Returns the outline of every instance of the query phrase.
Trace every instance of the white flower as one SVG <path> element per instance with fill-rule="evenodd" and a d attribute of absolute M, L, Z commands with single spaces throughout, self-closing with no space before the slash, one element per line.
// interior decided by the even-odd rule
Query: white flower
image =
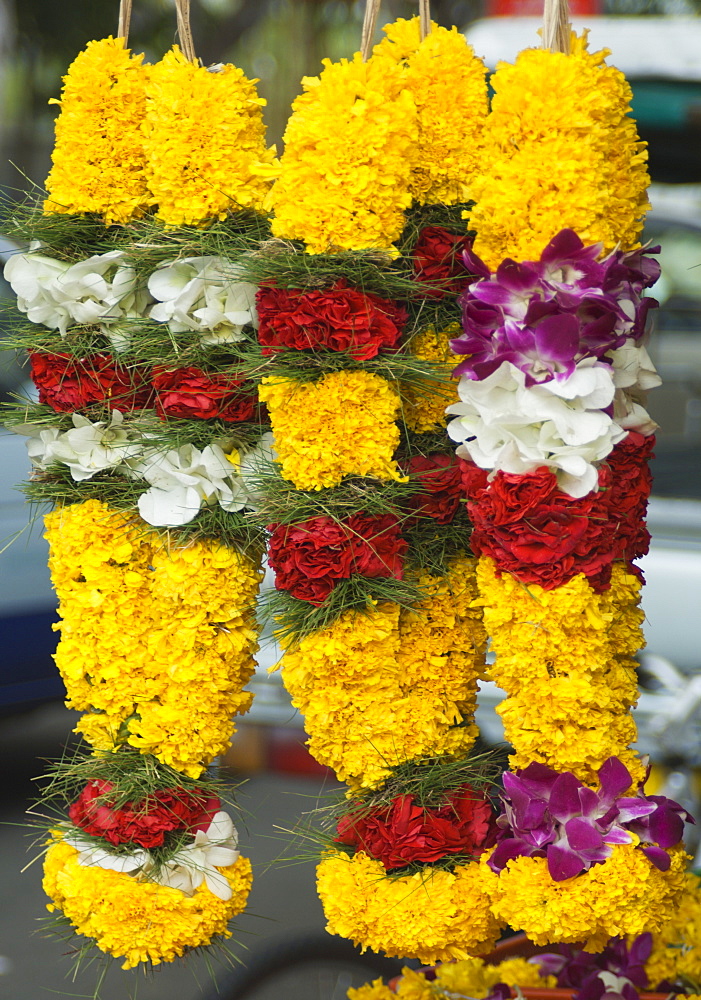
<path fill-rule="evenodd" d="M 447 413 L 457 415 L 448 426 L 449 436 L 460 443 L 459 454 L 471 458 L 480 468 L 522 474 L 546 465 L 555 471 L 561 489 L 574 497 L 584 496 L 596 487 L 598 476 L 594 463 L 606 457 L 626 432 L 603 410 L 613 403 L 615 389 L 611 369 L 592 358 L 580 361 L 572 375 L 561 381 L 556 380 L 525 387 L 525 374 L 509 362 L 505 362 L 486 379 L 477 382 L 461 377 L 458 388 L 462 402 L 448 407 Z"/>
<path fill-rule="evenodd" d="M 237 280 L 241 273 L 240 268 L 224 258 L 213 256 L 187 258 L 165 265 L 150 276 L 148 285 L 151 296 L 160 301 L 150 310 L 150 317 L 155 321 L 168 323 L 173 332 L 195 331 L 205 334 L 201 342 L 208 344 L 232 342 L 243 339 L 242 330 L 246 324 L 259 325 L 255 304 L 256 285 Z"/>
<path fill-rule="evenodd" d="M 614 404 L 614 418 L 617 424 L 627 431 L 632 430 L 646 436 L 653 434 L 657 430 L 659 425 L 652 419 L 642 403 L 637 400 L 634 395 L 620 388 L 616 393 Z"/>
<path fill-rule="evenodd" d="M 248 499 L 239 471 L 239 452 L 233 452 L 230 459 L 218 444 L 209 445 L 201 451 L 191 444 L 165 452 L 154 450 L 148 451 L 137 463 L 130 463 L 132 477 L 145 479 L 153 487 L 139 497 L 138 506 L 142 519 L 155 526 L 178 526 L 189 522 L 196 516 L 202 505 L 212 505 L 218 502 L 226 511 L 236 511 L 245 507 Z"/>
<path fill-rule="evenodd" d="M 222 900 L 229 900 L 232 895 L 231 887 L 226 877 L 219 869 L 231 866 L 239 858 L 237 834 L 231 819 L 225 811 L 216 812 L 206 831 L 197 831 L 193 843 L 177 852 L 168 863 L 159 870 L 156 877 L 160 884 L 181 890 L 188 895 L 192 895 L 203 882 L 212 893 Z"/>
<path fill-rule="evenodd" d="M 617 388 L 623 388 L 645 392 L 660 385 L 662 381 L 645 347 L 637 346 L 633 339 L 629 338 L 623 346 L 613 351 L 610 356 L 614 372 L 614 383 Z"/>
<path fill-rule="evenodd" d="M 85 839 L 74 835 L 69 835 L 64 838 L 65 842 L 78 851 L 78 856 L 77 860 L 80 865 L 88 867 L 99 867 L 105 869 L 129 874 L 148 871 L 153 861 L 148 851 L 141 849 L 137 849 L 130 853 L 113 853 L 102 847 L 86 845 Z"/>
<path fill-rule="evenodd" d="M 124 426 L 122 413 L 112 410 L 110 421 L 92 422 L 80 414 L 72 414 L 73 429 L 62 431 L 55 428 L 46 428 L 41 430 L 38 437 L 32 437 L 27 443 L 28 454 L 36 466 L 43 469 L 52 463 L 57 462 L 67 465 L 75 482 L 85 480 L 106 469 L 116 469 L 124 464 L 127 459 L 133 459 L 142 452 L 143 446 L 139 440 L 134 440 L 135 432 L 132 428 Z M 20 433 L 34 432 L 35 428 L 15 428 Z"/>
<path fill-rule="evenodd" d="M 113 323 L 142 315 L 151 299 L 147 289 L 139 286 L 134 269 L 125 263 L 125 253 L 115 250 L 93 256 L 73 264 L 55 260 L 30 250 L 29 254 L 15 254 L 6 265 L 5 276 L 16 292 L 18 308 L 27 313 L 29 320 L 58 330 L 64 336 L 70 324 L 99 325 L 104 333 L 109 336 Z"/>

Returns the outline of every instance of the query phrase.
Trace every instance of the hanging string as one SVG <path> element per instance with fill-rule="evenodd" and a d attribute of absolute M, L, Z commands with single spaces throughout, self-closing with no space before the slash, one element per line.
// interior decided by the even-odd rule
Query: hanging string
<path fill-rule="evenodd" d="M 127 46 L 132 10 L 132 0 L 120 0 L 120 5 L 119 9 L 118 22 L 117 37 L 123 39 L 125 47 Z"/>
<path fill-rule="evenodd" d="M 430 0 L 419 0 L 420 37 L 422 42 L 431 31 Z"/>
<path fill-rule="evenodd" d="M 190 25 L 190 0 L 175 0 L 177 23 L 177 31 L 181 50 L 187 59 L 192 62 L 197 62 L 195 51 L 193 38 Z"/>
<path fill-rule="evenodd" d="M 569 21 L 569 8 L 567 0 L 544 0 L 543 29 L 543 48 L 555 52 L 570 54 L 570 39 L 571 27 Z"/>
<path fill-rule="evenodd" d="M 365 12 L 362 30 L 361 43 L 361 52 L 363 60 L 367 61 L 371 54 L 376 26 L 379 13 L 381 0 L 366 0 Z"/>

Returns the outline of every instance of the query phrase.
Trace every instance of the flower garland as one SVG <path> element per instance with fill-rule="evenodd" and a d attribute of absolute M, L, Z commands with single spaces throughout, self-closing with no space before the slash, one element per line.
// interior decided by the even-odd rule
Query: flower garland
<path fill-rule="evenodd" d="M 602 242 L 606 251 L 636 248 L 645 211 L 649 208 L 646 191 L 649 181 L 645 144 L 639 141 L 634 120 L 628 116 L 632 92 L 621 71 L 604 63 L 607 51 L 588 53 L 586 34 L 572 37 L 571 55 L 542 49 L 528 49 L 520 53 L 513 66 L 502 62 L 490 81 L 495 93 L 483 134 L 482 169 L 469 186 L 470 197 L 476 202 L 469 215 L 470 227 L 476 231 L 475 252 L 494 268 L 509 256 L 517 260 L 531 259 L 564 225 L 572 228 L 585 243 Z"/>

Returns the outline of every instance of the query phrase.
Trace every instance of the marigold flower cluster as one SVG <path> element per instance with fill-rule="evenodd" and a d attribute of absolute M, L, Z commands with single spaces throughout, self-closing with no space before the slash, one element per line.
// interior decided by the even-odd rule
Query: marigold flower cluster
<path fill-rule="evenodd" d="M 385 985 L 379 979 L 358 988 L 351 988 L 348 992 L 349 1000 L 392 1000 L 396 996 L 405 1000 L 445 1000 L 454 995 L 469 997 L 479 1000 L 489 997 L 498 984 L 522 988 L 551 988 L 556 986 L 556 977 L 552 975 L 541 975 L 539 967 L 524 958 L 510 958 L 493 965 L 476 956 L 439 965 L 435 969 L 435 979 L 429 979 L 425 973 L 405 968 L 395 990 Z"/>
<path fill-rule="evenodd" d="M 606 50 L 589 54 L 585 37 L 573 36 L 571 55 L 540 49 L 527 49 L 519 54 L 514 65 L 502 63 L 490 81 L 495 93 L 483 135 L 481 169 L 469 187 L 470 196 L 476 203 L 469 216 L 469 226 L 477 231 L 474 251 L 494 268 L 506 257 L 522 260 L 534 260 L 551 237 L 565 226 L 572 228 L 586 243 L 602 242 L 607 253 L 619 247 L 626 251 L 636 247 L 648 205 L 646 190 L 648 182 L 646 145 L 639 140 L 634 120 L 629 117 L 631 90 L 621 71 L 605 64 Z"/>
<path fill-rule="evenodd" d="M 637 935 L 649 930 L 656 932 L 662 928 L 678 909 L 686 883 L 685 869 L 688 858 L 681 847 L 670 850 L 671 865 L 668 871 L 662 872 L 631 844 L 614 847 L 613 856 L 578 876 L 558 883 L 551 878 L 545 858 L 521 857 L 509 862 L 504 870 L 487 885 L 493 913 L 513 927 L 523 929 L 530 940 L 537 944 L 583 942 L 586 951 L 601 951 L 609 938 L 618 935 Z M 488 871 L 487 855 L 483 855 L 480 866 Z"/>
<path fill-rule="evenodd" d="M 364 613 L 348 612 L 329 628 L 323 629 L 290 646 L 281 662 L 284 680 L 295 705 L 304 714 L 310 752 L 317 760 L 332 767 L 340 780 L 347 781 L 354 790 L 373 788 L 385 781 L 393 766 L 419 757 L 440 755 L 465 756 L 478 734 L 472 719 L 475 705 L 477 678 L 481 672 L 486 641 L 479 611 L 470 608 L 474 595 L 474 561 L 463 558 L 455 560 L 447 577 L 419 576 L 416 581 L 428 597 L 411 611 L 386 602 Z"/>
<path fill-rule="evenodd" d="M 149 71 L 143 64 L 143 55 L 132 56 L 121 40 L 110 37 L 99 41 L 91 41 L 70 66 L 65 77 L 61 100 L 52 101 L 62 108 L 55 127 L 55 146 L 52 156 L 53 165 L 46 181 L 48 196 L 43 206 L 46 213 L 79 213 L 92 212 L 104 215 L 106 225 L 124 223 L 143 214 L 152 202 L 145 175 L 145 156 L 141 134 L 146 104 L 145 86 Z"/>
<path fill-rule="evenodd" d="M 430 325 L 411 340 L 411 352 L 418 358 L 435 363 L 436 367 L 436 380 L 420 380 L 403 384 L 403 416 L 408 429 L 417 434 L 435 432 L 445 427 L 446 419 L 445 414 L 446 406 L 457 401 L 457 379 L 450 378 L 457 359 L 450 350 L 450 342 L 459 330 L 457 322 L 442 331 L 437 331 Z"/>
<path fill-rule="evenodd" d="M 253 672 L 256 632 L 252 609 L 261 574 L 253 560 L 216 542 L 196 542 L 186 547 L 170 548 L 158 534 L 146 534 L 132 518 L 119 514 L 97 500 L 60 508 L 46 517 L 52 577 L 60 602 L 61 634 L 56 660 L 66 685 L 70 707 L 86 713 L 76 727 L 95 748 L 108 751 L 125 742 L 196 778 L 211 760 L 228 747 L 232 729 L 230 716 L 248 710 L 253 696 L 242 689 Z"/>
<path fill-rule="evenodd" d="M 100 950 L 116 958 L 125 959 L 121 968 L 130 969 L 147 962 L 154 965 L 175 960 L 191 949 L 206 946 L 215 938 L 229 938 L 228 921 L 244 908 L 252 882 L 251 865 L 247 858 L 240 857 L 229 867 L 218 869 L 230 887 L 231 897 L 225 900 L 214 894 L 203 884 L 188 897 L 181 890 L 150 881 L 140 881 L 125 873 L 79 863 L 76 849 L 58 837 L 49 848 L 45 859 L 44 889 L 52 901 L 47 907 L 50 912 L 60 910 L 79 933 L 91 938 Z"/>
<path fill-rule="evenodd" d="M 483 557 L 478 561 L 477 576 L 486 627 L 497 659 L 489 669 L 491 677 L 510 695 L 498 708 L 506 729 L 506 738 L 515 747 L 512 768 L 524 768 L 533 760 L 561 771 L 571 771 L 582 781 L 596 786 L 598 770 L 608 757 L 617 756 L 639 781 L 645 771 L 629 745 L 636 739 L 636 726 L 628 711 L 637 699 L 637 682 L 633 655 L 644 642 L 640 626 L 644 616 L 638 606 L 641 581 L 621 564 L 614 564 L 610 588 L 599 596 L 581 574 L 551 591 L 532 583 L 527 589 L 508 573 L 498 575 L 492 560 Z M 613 623 L 621 618 L 626 622 L 612 633 Z"/>
<path fill-rule="evenodd" d="M 393 456 L 399 442 L 399 428 L 395 422 L 400 410 L 400 399 L 393 386 L 378 375 L 360 370 L 333 372 L 314 382 L 304 382 L 268 376 L 262 380 L 259 391 L 260 400 L 268 406 L 282 476 L 301 490 L 317 490 L 338 485 L 346 475 L 371 476 L 386 480 L 400 480 L 401 474 Z"/>
<path fill-rule="evenodd" d="M 645 965 L 645 970 L 651 984 L 687 982 L 701 984 L 701 888 L 699 876 L 688 871 L 685 877 L 683 893 L 677 909 L 660 928 L 653 933 L 652 951 Z"/>
<path fill-rule="evenodd" d="M 148 184 L 158 208 L 157 216 L 168 227 L 202 224 L 205 220 L 224 219 L 231 212 L 243 208 L 260 209 L 275 173 L 275 149 L 265 147 L 265 131 L 261 111 L 266 102 L 256 94 L 255 81 L 248 80 L 242 70 L 231 64 L 208 68 L 191 63 L 175 45 L 151 70 L 147 86 L 147 103 L 143 129 Z"/>
<path fill-rule="evenodd" d="M 365 63 L 358 53 L 352 60 L 324 61 L 321 76 L 303 78 L 304 92 L 292 103 L 292 113 L 284 135 L 285 151 L 280 161 L 281 170 L 267 203 L 274 213 L 272 228 L 276 237 L 304 240 L 309 253 L 321 253 L 338 249 L 389 249 L 403 230 L 404 210 L 411 205 L 410 181 L 413 153 L 419 136 L 414 96 L 406 89 L 402 69 L 388 57 L 374 56 Z"/>
<path fill-rule="evenodd" d="M 413 955 L 426 964 L 441 960 L 464 959 L 471 953 L 489 951 L 498 937 L 500 926 L 491 913 L 487 893 L 489 879 L 488 870 L 480 864 L 459 865 L 452 871 L 430 866 L 412 875 L 386 878 L 383 864 L 360 852 L 350 858 L 345 852 L 333 852 L 324 857 L 317 869 L 317 886 L 327 920 L 327 930 L 350 939 L 362 948 L 384 951 L 387 955 L 401 957 Z"/>
<path fill-rule="evenodd" d="M 417 204 L 453 204 L 466 201 L 470 180 L 481 165 L 481 138 L 488 110 L 485 64 L 475 54 L 458 28 L 447 29 L 434 24 L 424 39 L 420 39 L 419 18 L 408 20 L 399 19 L 384 28 L 386 37 L 374 50 L 377 55 L 387 55 L 405 68 L 403 85 L 411 92 L 416 104 L 418 127 L 418 140 L 412 151 L 410 191 Z"/>
<path fill-rule="evenodd" d="M 260 210 L 277 170 L 274 147 L 266 148 L 261 108 L 266 102 L 255 92 L 255 81 L 248 80 L 240 69 L 230 64 L 208 68 L 189 62 L 176 46 L 155 66 L 143 66 L 143 55 L 132 56 L 121 40 L 110 38 L 91 42 L 68 69 L 60 104 L 53 163 L 46 185 L 49 195 L 44 207 L 45 212 L 76 213 L 96 212 L 103 215 L 106 224 L 124 224 L 157 205 L 157 216 L 168 227 L 205 224 L 245 207 Z"/>

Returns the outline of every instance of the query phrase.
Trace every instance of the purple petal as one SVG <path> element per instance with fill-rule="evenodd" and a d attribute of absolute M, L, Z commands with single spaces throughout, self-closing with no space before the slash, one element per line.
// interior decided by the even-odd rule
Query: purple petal
<path fill-rule="evenodd" d="M 567 228 L 560 231 L 547 245 L 541 254 L 540 261 L 545 264 L 549 264 L 569 258 L 574 257 L 584 248 L 584 243 L 574 230 Z"/>
<path fill-rule="evenodd" d="M 630 946 L 629 951 L 629 959 L 632 965 L 642 965 L 647 962 L 652 952 L 653 940 L 653 935 L 649 932 L 644 932 L 635 939 Z M 641 985 L 648 985 L 646 983 Z"/>
<path fill-rule="evenodd" d="M 579 874 L 586 868 L 585 864 L 577 854 L 560 846 L 554 845 L 550 845 L 547 850 L 546 854 L 549 874 L 554 881 L 563 881 Z"/>
<path fill-rule="evenodd" d="M 497 268 L 495 284 L 501 285 L 510 291 L 520 294 L 534 290 L 539 286 L 540 282 L 537 271 L 526 264 L 521 264 L 507 257 Z"/>
<path fill-rule="evenodd" d="M 628 823 L 651 815 L 657 808 L 656 804 L 649 799 L 641 797 L 624 798 L 617 799 L 616 804 L 619 814 L 618 818 L 620 823 Z"/>
<path fill-rule="evenodd" d="M 576 777 L 570 772 L 566 772 L 558 776 L 552 787 L 550 798 L 550 811 L 557 820 L 564 822 L 581 811 L 579 791 L 583 787 Z"/>
<path fill-rule="evenodd" d="M 521 839 L 511 838 L 502 841 L 498 843 L 489 859 L 488 864 L 493 871 L 498 872 L 504 868 L 508 861 L 523 856 L 532 856 L 533 852 L 533 847 Z"/>
<path fill-rule="evenodd" d="M 604 839 L 591 823 L 586 820 L 579 817 L 574 817 L 566 822 L 565 826 L 565 830 L 570 847 L 575 851 L 598 850 L 604 843 Z"/>
<path fill-rule="evenodd" d="M 665 871 L 669 870 L 671 863 L 670 856 L 663 850 L 656 846 L 646 846 L 641 849 L 651 862 L 654 865 L 661 871 Z"/>
<path fill-rule="evenodd" d="M 613 827 L 613 828 L 605 832 L 603 838 L 606 844 L 612 845 L 619 844 L 629 844 L 633 840 L 631 833 L 619 827 Z"/>
<path fill-rule="evenodd" d="M 535 328 L 535 343 L 538 353 L 544 358 L 563 363 L 571 362 L 576 355 L 579 347 L 579 324 L 575 316 L 568 314 L 546 316 Z"/>
<path fill-rule="evenodd" d="M 488 266 L 471 250 L 465 249 L 462 255 L 464 265 L 469 273 L 478 276 L 486 278 L 490 278 L 492 273 Z"/>
<path fill-rule="evenodd" d="M 650 839 L 662 848 L 671 848 L 680 842 L 683 836 L 684 828 L 684 820 L 678 811 L 664 805 L 658 807 L 649 819 L 649 825 Z M 676 802 L 671 805 L 677 806 Z"/>
<path fill-rule="evenodd" d="M 617 757 L 613 756 L 607 759 L 599 770 L 598 775 L 601 788 L 601 797 L 610 802 L 619 796 L 632 785 L 632 776 L 623 763 Z"/>

